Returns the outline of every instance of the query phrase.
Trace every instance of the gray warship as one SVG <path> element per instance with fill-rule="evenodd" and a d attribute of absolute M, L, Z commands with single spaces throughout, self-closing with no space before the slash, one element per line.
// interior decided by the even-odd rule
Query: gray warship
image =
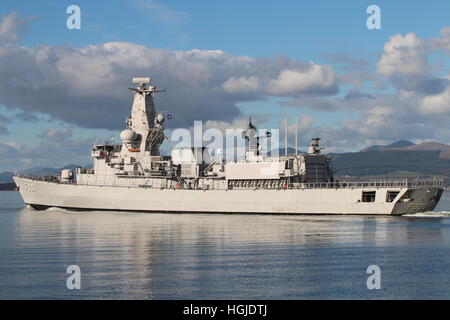
<path fill-rule="evenodd" d="M 121 144 L 109 143 L 95 144 L 91 152 L 93 167 L 89 169 L 63 170 L 59 176 L 49 178 L 29 177 L 18 174 L 13 177 L 25 204 L 39 210 L 55 207 L 80 210 L 108 210 L 186 213 L 240 213 L 273 214 L 335 214 L 400 215 L 434 210 L 443 192 L 443 181 L 439 179 L 375 180 L 364 182 L 336 181 L 329 156 L 322 153 L 318 137 L 312 140 L 307 153 L 278 156 L 261 154 L 256 126 L 250 121 L 243 135 L 248 143 L 244 158 L 223 161 L 220 154 L 212 157 L 206 146 L 173 148 L 170 156 L 161 156 L 160 147 L 166 138 L 164 128 L 167 115 L 156 111 L 153 97 L 158 91 L 150 82 L 150 78 L 132 78 L 137 87 L 130 88 L 134 97 L 130 115 L 126 120 L 126 129 L 120 133 Z"/>

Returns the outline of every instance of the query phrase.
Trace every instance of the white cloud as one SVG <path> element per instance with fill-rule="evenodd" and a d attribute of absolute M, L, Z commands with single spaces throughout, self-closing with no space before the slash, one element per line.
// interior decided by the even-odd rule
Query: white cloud
<path fill-rule="evenodd" d="M 6 157 L 0 157 L 0 171 L 16 169 L 20 170 L 32 167 L 60 167 L 71 163 L 81 165 L 86 165 L 90 163 L 90 156 L 89 151 L 93 145 L 94 138 L 81 139 L 67 138 L 63 139 L 47 139 L 36 144 L 28 145 L 20 144 L 14 141 L 10 141 L 5 143 L 0 143 L 0 154 L 9 155 Z"/>
<path fill-rule="evenodd" d="M 437 50 L 442 44 L 443 38 L 438 41 L 435 39 L 421 39 L 413 33 L 409 33 L 404 36 L 398 34 L 394 36 L 385 44 L 383 53 L 377 65 L 378 72 L 382 75 L 390 79 L 393 84 L 399 89 L 419 92 L 428 95 L 440 94 L 449 84 L 447 79 L 433 75 L 434 72 L 442 68 L 442 64 L 437 64 L 431 67 L 428 62 L 429 55 Z M 445 31 L 442 35 L 446 35 Z M 440 45 L 436 45 L 439 41 Z"/>
<path fill-rule="evenodd" d="M 66 45 L 29 48 L 17 45 L 0 46 L 0 103 L 10 107 L 17 107 L 26 112 L 40 112 L 81 127 L 96 128 L 119 129 L 123 127 L 124 118 L 128 115 L 131 102 L 131 95 L 126 88 L 133 76 L 150 76 L 158 87 L 167 89 L 167 92 L 156 97 L 157 109 L 170 111 L 173 115 L 173 119 L 168 126 L 190 126 L 194 120 L 212 120 L 231 121 L 240 115 L 240 111 L 236 104 L 242 101 L 254 101 L 262 99 L 268 95 L 306 96 L 336 93 L 338 89 L 333 70 L 330 66 L 323 66 L 312 63 L 305 63 L 279 56 L 270 59 L 235 56 L 219 50 L 200 50 L 174 51 L 166 49 L 149 48 L 144 46 L 125 42 L 112 42 L 76 48 Z"/>
<path fill-rule="evenodd" d="M 224 134 L 225 134 L 227 129 L 233 129 L 231 130 L 240 129 L 245 130 L 247 127 L 249 122 L 249 118 L 247 117 L 242 116 L 242 117 L 237 118 L 230 122 L 222 121 L 215 121 L 209 120 L 205 122 L 204 126 L 204 130 L 211 129 L 216 129 L 220 131 Z M 253 123 L 255 123 L 255 117 L 253 117 Z"/>
<path fill-rule="evenodd" d="M 227 92 L 255 92 L 259 91 L 261 87 L 260 80 L 259 78 L 252 76 L 248 77 L 238 77 L 240 78 L 232 77 L 228 78 L 222 85 L 224 90 Z"/>
<path fill-rule="evenodd" d="M 429 41 L 430 50 L 436 51 L 441 50 L 445 51 L 447 54 L 450 53 L 450 27 L 445 27 L 441 29 L 439 38 L 434 38 Z"/>
<path fill-rule="evenodd" d="M 56 142 L 63 142 L 68 140 L 73 135 L 73 131 L 69 128 L 49 128 L 38 136 L 46 140 Z"/>
<path fill-rule="evenodd" d="M 5 16 L 0 16 L 0 44 L 14 43 L 19 40 L 21 34 L 25 32 L 30 21 L 34 20 L 33 16 L 27 19 L 18 19 L 16 11 Z"/>
<path fill-rule="evenodd" d="M 277 78 L 268 82 L 266 91 L 273 95 L 293 95 L 291 96 L 301 95 L 316 94 L 321 95 L 334 94 L 338 92 L 338 90 L 334 72 L 331 66 L 324 66 L 313 63 L 309 63 L 307 70 L 292 70 L 288 69 L 282 70 Z"/>
<path fill-rule="evenodd" d="M 7 124 L 8 124 L 12 121 L 9 118 L 4 116 L 0 114 L 0 136 L 9 134 L 9 131 L 6 125 Z"/>
<path fill-rule="evenodd" d="M 332 66 L 300 61 L 280 56 L 269 58 L 258 58 L 232 55 L 221 50 L 189 50 L 181 51 L 153 48 L 126 42 L 113 42 L 76 48 L 66 45 L 29 48 L 18 45 L 20 30 L 28 24 L 18 19 L 16 14 L 11 14 L 0 20 L 0 103 L 12 108 L 17 107 L 27 114 L 31 112 L 40 112 L 81 127 L 121 130 L 124 118 L 128 115 L 132 97 L 126 89 L 132 76 L 150 76 L 159 88 L 166 88 L 167 92 L 156 97 L 157 109 L 170 111 L 174 119 L 168 123 L 169 127 L 191 127 L 194 120 L 203 120 L 206 128 L 245 128 L 248 120 L 237 107 L 238 102 L 263 100 L 268 96 L 279 96 L 291 99 L 280 104 L 317 111 L 344 112 L 352 113 L 352 120 L 338 121 L 332 125 L 314 126 L 312 119 L 306 119 L 302 132 L 306 141 L 313 135 L 322 136 L 327 146 L 333 145 L 336 150 L 353 148 L 376 141 L 389 143 L 397 139 L 450 139 L 450 132 L 447 128 L 450 120 L 450 102 L 449 77 L 441 76 L 446 64 L 430 65 L 430 53 L 450 54 L 450 27 L 443 28 L 439 38 L 422 39 L 413 33 L 392 36 L 386 43 L 376 67 L 377 72 L 370 72 L 367 61 L 343 54 L 329 55 L 330 59 L 349 67 L 350 72 L 336 74 Z M 69 132 L 49 131 L 40 135 L 44 140 L 39 147 L 45 149 L 48 144 L 74 140 Z M 158 8 L 161 20 L 170 24 L 172 17 L 184 17 L 166 6 Z M 36 152 L 38 145 L 25 152 L 22 146 L 20 156 L 25 159 L 33 158 L 31 150 Z M 339 85 L 348 86 L 344 96 L 334 96 L 339 90 Z M 3 121 L 0 125 L 0 134 L 7 132 Z M 2 144 L 2 148 L 14 149 L 12 145 Z M 184 24 L 190 19 L 181 18 Z M 436 54 L 437 61 L 443 56 Z M 40 152 L 36 157 L 44 157 Z"/>
<path fill-rule="evenodd" d="M 434 95 L 430 95 L 423 98 L 420 104 L 420 110 L 424 115 L 437 114 L 445 114 L 450 115 L 450 86 L 445 91 L 440 94 Z"/>
<path fill-rule="evenodd" d="M 404 36 L 398 34 L 390 38 L 388 42 L 384 46 L 384 50 L 380 60 L 377 65 L 378 71 L 381 74 L 387 77 L 393 76 L 398 73 L 405 74 L 420 75 L 424 73 L 428 73 L 430 68 L 427 62 L 426 49 L 424 41 L 416 36 L 414 33 L 409 33 Z"/>

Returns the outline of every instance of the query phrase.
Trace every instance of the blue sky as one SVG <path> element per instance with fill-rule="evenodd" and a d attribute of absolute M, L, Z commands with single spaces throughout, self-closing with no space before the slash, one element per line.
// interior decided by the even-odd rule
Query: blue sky
<path fill-rule="evenodd" d="M 261 115 L 261 125 L 275 127 L 283 116 L 304 116 L 312 123 L 310 129 L 327 136 L 340 138 L 341 143 L 334 141 L 337 151 L 357 150 L 371 143 L 400 139 L 407 139 L 419 142 L 425 140 L 439 140 L 444 143 L 450 143 L 450 132 L 443 122 L 439 132 L 416 130 L 443 119 L 441 103 L 425 115 L 426 105 L 416 106 L 425 120 L 409 119 L 393 123 L 391 127 L 362 130 L 354 129 L 358 122 L 363 126 L 366 119 L 374 119 L 398 106 L 408 115 L 408 102 L 418 98 L 404 96 L 408 94 L 418 94 L 434 103 L 435 92 L 423 94 L 419 89 L 405 88 L 405 82 L 410 83 L 411 72 L 403 70 L 381 71 L 377 66 L 383 54 L 384 46 L 393 36 L 414 33 L 417 38 L 431 42 L 440 37 L 440 31 L 449 24 L 450 1 L 427 1 L 319 1 L 157 1 L 147 0 L 125 1 L 21 1 L 1 0 L 0 15 L 5 17 L 16 11 L 18 19 L 26 19 L 27 30 L 14 45 L 36 51 L 44 45 L 54 50 L 64 46 L 72 51 L 111 42 L 125 42 L 153 49 L 164 49 L 168 52 L 188 52 L 194 49 L 205 50 L 219 50 L 232 57 L 246 56 L 255 59 L 264 59 L 275 65 L 278 55 L 291 60 L 279 68 L 280 75 L 287 65 L 311 62 L 332 68 L 338 90 L 315 93 L 270 94 L 270 90 L 242 97 L 237 95 L 232 98 L 233 109 L 230 118 L 226 119 L 230 124 L 246 115 Z M 12 97 L 6 102 L 0 100 L 0 113 L 4 120 L 0 143 L 33 150 L 46 141 L 46 131 L 53 129 L 70 131 L 70 141 L 90 140 L 100 137 L 118 136 L 121 126 L 94 128 L 94 125 L 74 120 L 45 108 L 25 105 Z M 447 77 L 449 64 L 447 50 L 443 44 L 440 48 L 429 52 L 422 48 L 412 55 L 420 60 L 424 54 L 430 68 L 425 71 L 436 83 Z M 66 7 L 76 3 L 81 9 L 81 30 L 66 29 Z M 381 30 L 370 30 L 366 27 L 367 7 L 374 4 L 381 8 Z M 358 110 L 357 101 L 352 100 L 355 106 L 342 106 L 351 92 L 377 102 L 372 110 Z M 164 86 L 168 86 L 168 95 L 177 91 L 177 87 L 170 87 L 171 81 L 162 79 Z M 34 116 L 32 121 L 21 121 L 24 110 Z M 347 144 L 355 134 L 362 136 L 353 146 Z M 220 120 L 220 116 L 211 113 L 211 120 Z M 27 152 L 22 150 L 16 157 L 24 156 Z M 125 115 L 130 105 L 123 105 Z M 30 154 L 24 164 L 33 160 Z M 245 79 L 256 75 L 253 71 Z M 413 74 L 420 79 L 420 71 Z M 59 157 L 61 162 L 71 160 Z M 232 99 L 226 96 L 224 103 Z M 360 100 L 362 106 L 368 101 Z M 11 165 L 3 164 L 8 170 Z M 130 84 L 123 83 L 124 89 Z M 362 79 L 354 80 L 359 75 Z M 54 166 L 58 161 L 52 160 Z M 329 103 L 330 107 L 322 107 Z"/>
<path fill-rule="evenodd" d="M 142 10 L 134 1 L 29 1 L 18 1 L 3 0 L 0 8 L 3 15 L 15 11 L 24 16 L 35 16 L 36 18 L 22 43 L 30 46 L 67 43 L 76 46 L 81 46 L 111 41 L 127 41 L 155 47 L 165 47 L 177 50 L 200 49 L 220 49 L 236 55 L 265 56 L 281 53 L 292 58 L 309 59 L 320 62 L 318 55 L 323 52 L 345 48 L 358 51 L 364 54 L 375 54 L 380 51 L 385 41 L 394 34 L 413 32 L 422 37 L 436 36 L 442 27 L 448 24 L 449 2 L 436 0 L 430 2 L 397 0 L 393 1 L 279 1 L 161 1 L 160 3 L 174 11 L 186 13 L 186 19 L 176 27 L 168 27 L 153 17 L 146 10 Z M 78 4 L 82 10 L 82 20 L 83 26 L 81 31 L 72 31 L 65 28 L 66 15 L 65 10 L 69 4 Z M 367 17 L 366 8 L 373 3 L 379 5 L 382 11 L 382 29 L 374 31 L 368 30 L 365 25 Z M 169 32 L 173 28 L 187 35 L 187 40 L 181 41 Z"/>

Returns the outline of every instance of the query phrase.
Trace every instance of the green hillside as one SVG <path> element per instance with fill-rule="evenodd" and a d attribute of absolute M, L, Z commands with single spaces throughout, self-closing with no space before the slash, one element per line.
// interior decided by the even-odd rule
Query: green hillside
<path fill-rule="evenodd" d="M 403 175 L 407 172 L 412 175 L 429 176 L 445 176 L 450 177 L 450 159 L 446 159 L 439 157 L 440 151 L 406 151 L 390 150 L 381 152 L 373 151 L 352 153 L 330 154 L 334 160 L 334 166 L 338 175 L 360 176 Z"/>

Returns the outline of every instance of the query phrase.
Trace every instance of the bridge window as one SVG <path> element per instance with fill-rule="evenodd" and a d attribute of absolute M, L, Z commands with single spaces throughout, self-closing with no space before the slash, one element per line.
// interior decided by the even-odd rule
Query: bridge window
<path fill-rule="evenodd" d="M 293 160 L 291 159 L 287 160 L 285 162 L 285 169 L 292 169 L 293 167 Z"/>
<path fill-rule="evenodd" d="M 386 202 L 393 202 L 395 198 L 396 198 L 399 193 L 399 191 L 387 191 Z"/>
<path fill-rule="evenodd" d="M 362 202 L 375 202 L 375 199 L 376 191 L 363 191 L 362 194 Z"/>

